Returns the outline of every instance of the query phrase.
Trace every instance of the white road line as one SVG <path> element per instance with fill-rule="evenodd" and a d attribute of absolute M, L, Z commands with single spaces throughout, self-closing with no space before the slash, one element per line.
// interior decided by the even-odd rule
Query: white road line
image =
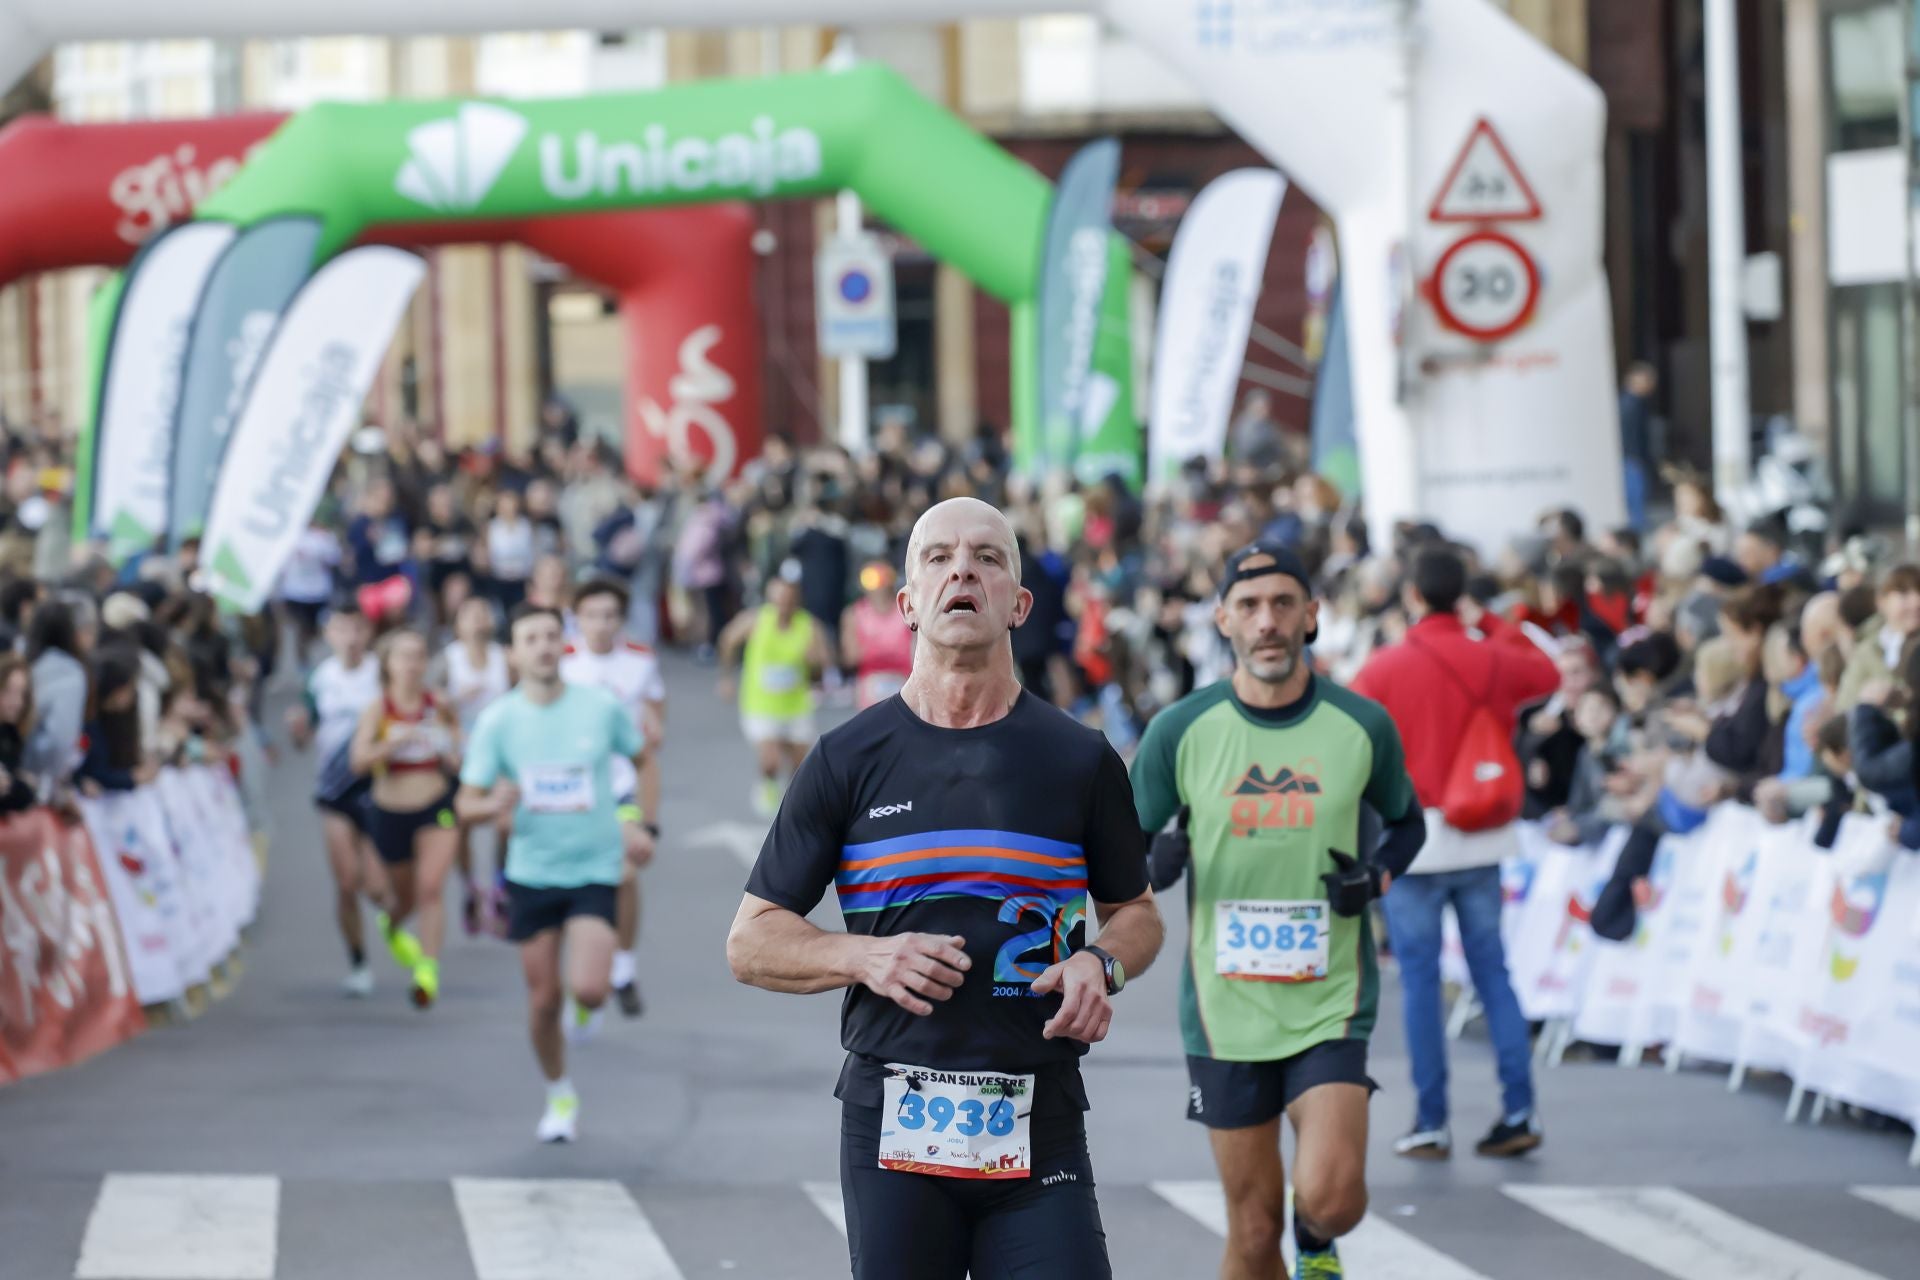
<path fill-rule="evenodd" d="M 1893 1212 L 1914 1220 L 1920 1220 L 1920 1186 L 1856 1186 L 1851 1189 L 1853 1195 L 1865 1199 Z"/>
<path fill-rule="evenodd" d="M 1375 1216 L 1368 1216 L 1349 1234 L 1339 1239 L 1338 1250 L 1343 1264 L 1356 1275 L 1375 1280 L 1486 1280 L 1482 1273 L 1472 1270 L 1425 1242 Z M 1218 1182 L 1152 1182 L 1151 1189 L 1164 1200 L 1222 1238 L 1228 1233 L 1224 1193 Z M 1283 1251 L 1291 1268 L 1294 1250 L 1290 1230 L 1283 1236 Z"/>
<path fill-rule="evenodd" d="M 1218 1183 L 1201 1181 L 1157 1181 L 1148 1185 L 1154 1193 L 1213 1233 L 1223 1238 L 1227 1235 L 1227 1220 L 1223 1190 Z"/>
<path fill-rule="evenodd" d="M 686 837 L 686 846 L 690 848 L 717 847 L 725 849 L 750 870 L 755 865 L 769 826 L 764 823 L 756 824 L 729 820 L 712 823 L 694 830 Z"/>
<path fill-rule="evenodd" d="M 104 1179 L 89 1219 L 74 1274 L 75 1280 L 272 1280 L 275 1271 L 279 1180 L 269 1176 L 191 1176 L 108 1174 Z"/>
<path fill-rule="evenodd" d="M 1881 1280 L 1871 1273 L 1755 1225 L 1671 1187 L 1536 1187 L 1508 1185 L 1502 1189 L 1509 1197 L 1568 1227 L 1668 1275 L 1693 1280 Z"/>
<path fill-rule="evenodd" d="M 811 1181 L 802 1183 L 803 1190 L 814 1205 L 836 1228 L 844 1238 L 847 1231 L 845 1212 L 841 1188 L 837 1182 L 820 1182 Z"/>
<path fill-rule="evenodd" d="M 681 1272 L 633 1197 L 617 1182 L 601 1180 L 535 1180 L 454 1178 L 454 1193 L 478 1280 L 684 1280 Z"/>

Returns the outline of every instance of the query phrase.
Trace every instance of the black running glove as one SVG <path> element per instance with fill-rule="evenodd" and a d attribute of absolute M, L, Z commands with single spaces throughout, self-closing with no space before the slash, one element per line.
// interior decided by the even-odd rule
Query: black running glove
<path fill-rule="evenodd" d="M 1320 878 L 1327 887 L 1330 907 L 1333 912 L 1344 917 L 1354 917 L 1362 913 L 1370 902 L 1381 896 L 1380 869 L 1369 864 L 1358 863 L 1353 857 L 1338 851 L 1329 851 L 1337 869 L 1323 874 Z"/>
<path fill-rule="evenodd" d="M 1191 846 L 1187 830 L 1191 807 L 1183 805 L 1179 811 L 1172 829 L 1155 833 L 1151 839 L 1147 856 L 1150 885 L 1155 892 L 1162 892 L 1178 881 L 1184 872 L 1191 858 Z"/>

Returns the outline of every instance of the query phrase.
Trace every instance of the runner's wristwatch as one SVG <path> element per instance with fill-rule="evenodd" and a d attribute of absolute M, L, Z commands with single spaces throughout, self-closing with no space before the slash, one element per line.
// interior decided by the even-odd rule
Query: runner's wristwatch
<path fill-rule="evenodd" d="M 1124 967 L 1114 956 L 1098 946 L 1089 945 L 1082 948 L 1083 951 L 1096 957 L 1102 964 L 1106 983 L 1106 991 L 1109 996 L 1117 994 L 1123 989 L 1126 979 Z"/>

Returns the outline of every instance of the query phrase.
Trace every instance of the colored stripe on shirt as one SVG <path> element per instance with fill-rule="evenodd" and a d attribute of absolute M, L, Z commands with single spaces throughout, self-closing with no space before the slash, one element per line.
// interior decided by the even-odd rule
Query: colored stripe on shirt
<path fill-rule="evenodd" d="M 1085 859 L 1080 846 L 1015 833 L 976 829 L 932 832 L 846 846 L 836 884 L 842 911 L 878 910 L 936 897 L 971 896 L 1001 900 L 1028 891 L 1049 896 L 1080 896 L 1088 887 Z"/>

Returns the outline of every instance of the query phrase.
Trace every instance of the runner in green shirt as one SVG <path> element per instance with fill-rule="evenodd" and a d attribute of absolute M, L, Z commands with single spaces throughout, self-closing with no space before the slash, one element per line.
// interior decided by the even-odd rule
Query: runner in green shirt
<path fill-rule="evenodd" d="M 1237 658 L 1233 678 L 1197 691 L 1159 714 L 1147 728 L 1131 772 L 1142 826 L 1158 832 L 1149 865 L 1156 891 L 1188 872 L 1190 940 L 1183 968 L 1180 1009 L 1190 1076 L 1189 1117 L 1207 1126 L 1226 1195 L 1229 1231 L 1222 1277 L 1269 1280 L 1282 1274 L 1286 1176 L 1280 1155 L 1279 1118 L 1284 1111 L 1296 1134 L 1294 1226 L 1301 1280 L 1343 1276 L 1333 1240 L 1356 1226 L 1366 1209 L 1367 1042 L 1377 1014 L 1378 976 L 1367 906 L 1412 861 L 1425 834 L 1396 729 L 1379 705 L 1313 675 L 1306 651 L 1317 635 L 1317 605 L 1299 558 L 1278 544 L 1260 542 L 1228 560 L 1214 619 Z M 1358 858 L 1363 803 L 1386 822 L 1386 838 L 1370 857 Z"/>
<path fill-rule="evenodd" d="M 766 603 L 740 612 L 723 631 L 719 644 L 719 662 L 724 672 L 738 653 L 743 661 L 737 688 L 742 732 L 755 749 L 760 778 L 751 798 L 756 812 L 770 819 L 780 804 L 782 776 L 793 777 L 817 737 L 813 683 L 832 661 L 823 628 L 801 606 L 802 568 L 797 560 L 787 559 L 768 582 Z M 731 675 L 721 680 L 720 697 L 731 700 L 737 690 Z"/>

